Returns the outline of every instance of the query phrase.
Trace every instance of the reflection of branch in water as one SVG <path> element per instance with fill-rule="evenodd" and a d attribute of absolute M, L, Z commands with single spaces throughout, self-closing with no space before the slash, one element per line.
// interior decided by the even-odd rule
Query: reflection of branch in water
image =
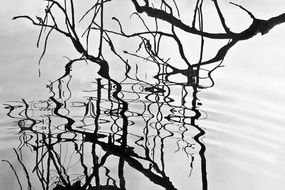
<path fill-rule="evenodd" d="M 23 163 L 22 159 L 19 154 L 16 150 L 15 148 L 14 151 L 16 155 L 17 159 L 22 167 L 24 171 L 25 175 L 25 176 L 27 180 L 28 189 L 32 189 L 32 186 L 29 173 L 28 173 L 27 169 Z"/>
<path fill-rule="evenodd" d="M 197 125 L 196 121 L 200 118 L 201 114 L 198 108 L 198 93 L 200 89 L 214 86 L 214 82 L 211 75 L 214 70 L 220 67 L 227 53 L 237 42 L 251 38 L 259 33 L 264 34 L 276 25 L 284 22 L 284 14 L 265 20 L 256 19 L 253 14 L 240 5 L 232 3 L 248 13 L 252 20 L 252 24 L 246 29 L 239 33 L 232 32 L 228 26 L 217 1 L 212 1 L 220 23 L 223 28 L 223 33 L 210 33 L 204 30 L 203 0 L 197 0 L 193 12 L 192 26 L 186 24 L 180 18 L 181 13 L 175 0 L 167 2 L 163 0 L 156 3 L 146 0 L 144 5 L 135 0 L 131 1 L 136 11 L 133 15 L 140 20 L 143 27 L 143 31 L 127 34 L 119 18 L 113 17 L 119 27 L 119 32 L 105 28 L 106 23 L 104 19 L 106 3 L 111 4 L 109 0 L 98 0 L 85 12 L 80 20 L 82 24 L 89 15 L 86 29 L 82 35 L 78 34 L 78 24 L 75 17 L 75 8 L 72 0 L 68 3 L 49 0 L 43 18 L 37 17 L 37 21 L 26 15 L 17 17 L 13 19 L 24 18 L 30 20 L 33 24 L 40 27 L 40 32 L 37 45 L 47 29 L 41 61 L 47 49 L 47 43 L 51 32 L 58 32 L 71 41 L 75 50 L 80 54 L 79 58 L 70 60 L 66 65 L 64 74 L 48 86 L 52 95 L 46 103 L 45 109 L 50 112 L 44 116 L 39 118 L 29 112 L 38 109 L 23 99 L 21 105 L 14 106 L 7 104 L 8 116 L 18 120 L 18 125 L 23 136 L 19 150 L 24 152 L 24 144 L 35 150 L 36 160 L 34 169 L 43 189 L 103 189 L 111 188 L 116 189 L 127 189 L 127 175 L 124 169 L 129 166 L 145 176 L 150 181 L 167 189 L 176 189 L 167 175 L 167 167 L 166 144 L 173 141 L 177 146 L 177 153 L 181 150 L 190 160 L 190 175 L 193 170 L 193 166 L 195 155 L 192 151 L 197 143 L 200 146 L 199 155 L 201 162 L 202 189 L 207 190 L 207 175 L 205 151 L 206 147 L 202 140 L 205 133 L 204 129 Z M 93 84 L 97 84 L 95 94 L 88 96 L 87 100 L 77 102 L 80 106 L 74 106 L 70 85 L 72 81 L 71 72 L 72 64 L 78 61 L 91 62 L 99 66 L 98 72 L 100 76 Z M 200 51 L 197 62 L 193 63 L 189 59 L 184 42 L 179 35 L 179 31 L 200 36 Z M 138 76 L 138 64 L 132 68 L 130 61 L 123 56 L 128 56 L 138 60 L 142 59 L 147 62 L 152 62 L 156 70 L 154 82 L 148 82 Z M 108 73 L 112 63 L 106 59 L 106 49 L 125 64 L 125 78 L 119 82 Z M 128 38 L 139 39 L 138 47 L 134 51 L 118 50 L 112 35 Z M 204 53 L 205 40 L 208 38 L 219 40 L 224 39 L 229 40 L 226 44 L 219 48 L 213 57 L 205 58 Z M 163 41 L 172 40 L 173 49 L 177 51 L 180 63 L 185 65 L 186 69 L 177 68 L 173 60 L 163 53 Z M 69 172 L 71 160 L 77 156 L 75 166 L 82 168 L 83 173 L 73 178 Z M 68 164 L 61 159 L 62 155 L 63 144 L 74 147 Z M 119 185 L 107 163 L 117 157 L 117 176 L 119 180 Z M 92 50 L 90 42 L 94 39 L 90 37 L 92 32 L 97 32 L 97 46 Z M 74 108 L 83 110 L 84 115 L 79 115 L 71 112 Z M 177 81 L 171 77 L 183 75 L 187 79 Z M 203 79 L 211 80 L 211 84 L 207 86 L 202 84 Z M 164 23 L 169 24 L 169 29 L 161 31 Z M 66 22 L 59 24 L 60 13 Z M 105 172 L 105 185 L 100 170 Z M 13 115 L 18 109 L 22 110 L 17 116 Z M 218 64 L 211 69 L 205 67 L 214 64 Z M 39 125 L 47 125 L 46 129 L 40 129 Z M 148 24 L 149 17 L 153 21 L 153 25 Z M 141 13 L 146 13 L 147 17 L 142 16 Z M 207 73 L 203 78 L 201 72 Z M 132 71 L 136 72 L 133 77 Z M 48 119 L 44 122 L 43 117 Z"/>
<path fill-rule="evenodd" d="M 94 110 L 92 112 L 94 116 L 94 126 L 98 126 L 93 133 L 88 133 L 83 131 L 77 130 L 75 126 L 74 127 L 75 120 L 68 116 L 59 113 L 61 108 L 68 109 L 65 105 L 69 104 L 66 102 L 61 103 L 53 97 L 50 98 L 51 103 L 47 104 L 55 107 L 50 110 L 52 110 L 52 115 L 48 116 L 48 124 L 46 133 L 40 133 L 36 130 L 30 131 L 36 134 L 37 140 L 35 141 L 38 145 L 34 146 L 36 151 L 36 165 L 34 168 L 38 177 L 43 184 L 43 188 L 49 187 L 50 179 L 56 179 L 60 182 L 53 182 L 57 188 L 64 187 L 72 187 L 78 185 L 78 181 L 73 183 L 60 159 L 60 154 L 56 151 L 55 146 L 69 142 L 74 143 L 79 138 L 80 134 L 83 136 L 84 141 L 91 143 L 93 147 L 98 144 L 106 153 L 101 157 L 101 161 L 99 164 L 99 158 L 94 147 L 91 152 L 93 157 L 93 171 L 90 175 L 86 175 L 88 172 L 87 167 L 83 162 L 84 153 L 81 154 L 81 165 L 84 169 L 86 183 L 83 183 L 81 187 L 87 188 L 90 187 L 91 179 L 97 179 L 96 186 L 100 186 L 99 175 L 99 168 L 102 168 L 105 162 L 110 155 L 116 156 L 120 158 L 119 163 L 119 176 L 121 188 L 125 188 L 124 167 L 124 162 L 126 162 L 132 167 L 138 170 L 155 183 L 166 187 L 169 189 L 175 189 L 164 172 L 164 169 L 160 170 L 158 165 L 154 161 L 147 157 L 142 157 L 133 152 L 132 148 L 128 146 L 127 135 L 128 119 L 125 114 L 128 112 L 127 105 L 119 101 L 115 101 L 117 105 L 117 112 L 112 114 L 122 119 L 121 132 L 116 134 L 120 136 L 119 141 L 113 141 L 109 139 L 107 143 L 99 140 L 101 138 L 106 137 L 99 132 L 101 128 L 99 123 L 100 119 L 101 94 L 102 88 L 100 80 L 97 80 L 97 100 L 96 107 L 97 112 L 94 108 L 91 108 L 92 103 L 84 104 L 87 106 L 91 106 L 87 109 Z M 55 117 L 62 118 L 67 120 L 67 122 L 64 126 L 63 130 L 55 136 L 53 134 L 55 129 L 60 129 L 60 127 L 51 127 L 51 120 Z M 146 168 L 140 163 L 140 159 L 149 162 L 154 170 L 160 174 L 158 175 Z M 122 91 L 118 91 L 115 85 L 115 90 L 111 94 L 114 99 L 110 99 L 110 101 L 117 100 L 119 95 Z M 157 132 L 162 129 L 160 124 L 155 126 Z M 74 137 L 63 137 L 69 133 L 74 134 Z M 54 172 L 58 174 L 56 178 L 49 176 Z M 27 114 L 27 110 L 25 110 L 27 119 L 32 117 Z M 160 111 L 162 105 L 156 103 L 159 107 Z M 156 116 L 162 119 L 161 114 Z M 119 142 L 119 145 L 112 144 Z M 28 105 L 24 107 L 28 110 Z M 138 113 L 133 115 L 137 117 Z M 163 154 L 163 149 L 160 150 Z M 120 84 L 117 81 L 116 84 Z M 37 129 L 39 128 L 35 127 L 33 128 Z M 161 139 L 163 145 L 163 139 Z M 162 162 L 164 162 L 162 157 Z"/>
<path fill-rule="evenodd" d="M 126 115 L 129 104 L 120 98 L 123 86 L 118 82 L 112 79 L 107 74 L 103 77 L 111 85 L 109 101 L 111 101 L 114 107 L 111 111 L 113 117 L 115 114 L 115 122 L 121 121 L 119 129 L 115 134 L 120 136 L 114 141 L 109 139 L 107 143 L 103 141 L 106 136 L 100 132 L 99 116 L 101 112 L 100 108 L 101 98 L 101 83 L 99 79 L 97 88 L 96 111 L 92 107 L 91 103 L 85 104 L 92 112 L 94 116 L 94 125 L 95 129 L 93 133 L 82 131 L 75 128 L 75 120 L 69 116 L 61 113 L 61 109 L 67 109 L 67 102 L 70 98 L 63 100 L 55 98 L 56 93 L 53 92 L 53 96 L 50 97 L 50 100 L 55 107 L 52 109 L 53 115 L 58 118 L 62 118 L 66 120 L 62 134 L 58 134 L 55 138 L 52 134 L 51 126 L 48 126 L 47 133 L 36 136 L 43 138 L 35 141 L 40 144 L 36 150 L 36 165 L 34 168 L 42 184 L 43 189 L 47 189 L 50 187 L 51 179 L 57 179 L 51 184 L 55 185 L 54 189 L 81 188 L 86 189 L 90 189 L 98 187 L 108 187 L 101 185 L 99 171 L 104 164 L 108 157 L 112 156 L 119 157 L 119 161 L 118 165 L 120 184 L 120 189 L 126 189 L 126 184 L 124 174 L 125 163 L 148 178 L 151 181 L 167 189 L 176 189 L 165 173 L 164 142 L 174 134 L 166 128 L 166 124 L 162 123 L 163 119 L 162 109 L 164 105 L 160 99 L 160 88 L 156 85 L 152 88 L 147 88 L 148 92 L 145 96 L 150 103 L 146 108 L 151 116 L 149 119 L 147 128 L 152 128 L 156 133 L 152 138 L 154 145 L 151 149 L 145 148 L 147 155 L 141 156 L 134 152 L 133 147 L 128 146 L 128 134 L 129 120 Z M 55 147 L 64 143 L 70 142 L 75 144 L 75 140 L 82 134 L 84 143 L 91 143 L 92 166 L 91 175 L 87 170 L 83 157 L 86 152 L 81 154 L 81 165 L 84 169 L 84 173 L 85 183 L 77 178 L 72 180 L 67 170 L 60 159 L 61 155 L 56 151 Z M 100 161 L 97 152 L 97 147 L 101 147 L 105 152 Z M 160 136 L 161 130 L 168 131 L 169 135 L 165 136 Z M 156 114 L 153 113 L 151 106 L 155 106 L 158 109 Z M 155 160 L 155 155 L 160 156 L 160 165 Z M 74 134 L 74 137 L 63 137 L 63 134 Z M 149 97 L 154 96 L 156 101 L 151 101 Z M 150 141 L 150 136 L 146 136 L 146 142 Z M 148 163 L 149 167 L 143 165 L 142 161 Z M 56 173 L 56 177 L 51 177 L 52 173 Z M 61 82 L 58 88 L 62 89 Z M 27 119 L 31 117 L 26 114 Z M 31 131 L 36 134 L 38 131 Z M 91 184 L 94 179 L 95 184 Z M 64 77 L 58 80 L 62 80 Z"/>
<path fill-rule="evenodd" d="M 72 187 L 78 185 L 86 189 L 91 188 L 93 179 L 97 179 L 96 186 L 101 186 L 99 170 L 103 169 L 106 171 L 108 167 L 104 165 L 107 159 L 113 156 L 119 157 L 118 167 L 119 173 L 120 188 L 126 188 L 127 180 L 124 175 L 124 168 L 128 165 L 140 172 L 156 184 L 160 185 L 168 189 L 176 189 L 168 178 L 165 170 L 168 166 L 164 153 L 166 148 L 164 144 L 173 138 L 177 142 L 181 141 L 186 142 L 186 147 L 180 148 L 191 157 L 190 167 L 192 167 L 193 157 L 186 149 L 191 145 L 184 135 L 189 125 L 189 117 L 187 114 L 187 103 L 186 99 L 189 95 L 184 84 L 181 96 L 181 106 L 173 107 L 171 101 L 165 102 L 166 99 L 170 99 L 173 92 L 167 85 L 168 81 L 158 81 L 159 83 L 154 86 L 141 80 L 136 80 L 128 78 L 120 86 L 121 90 L 119 92 L 114 85 L 104 85 L 102 81 L 107 79 L 97 80 L 97 93 L 96 98 L 89 99 L 81 108 L 85 109 L 84 118 L 90 115 L 94 122 L 94 128 L 93 132 L 84 131 L 77 129 L 75 119 L 71 116 L 61 114 L 61 109 L 70 109 L 68 101 L 61 103 L 52 96 L 48 105 L 53 106 L 51 114 L 48 118 L 48 131 L 39 134 L 37 130 L 30 131 L 36 134 L 38 146 L 36 146 L 37 157 L 36 165 L 34 169 L 37 173 L 39 179 L 46 184 L 57 184 L 56 187 Z M 63 156 L 54 148 L 64 143 L 73 144 L 76 148 L 77 152 L 81 152 L 78 159 L 83 171 L 84 172 L 75 179 L 71 179 L 66 167 L 59 158 Z M 121 102 L 115 99 L 122 93 L 130 93 L 129 89 L 125 92 L 126 86 L 144 86 L 140 88 L 129 87 L 137 96 L 127 105 L 139 103 L 143 105 L 143 111 L 140 113 L 124 106 Z M 185 130 L 175 131 L 169 129 L 169 122 L 165 117 L 165 108 L 173 110 L 180 108 L 179 112 L 185 118 L 180 121 Z M 130 120 L 141 118 L 145 121 L 145 126 L 141 135 L 137 130 L 136 134 L 126 129 L 129 128 L 129 123 L 137 123 Z M 113 105 L 114 109 L 106 113 L 103 104 L 106 93 L 102 93 L 106 87 L 116 88 L 113 90 L 108 90 L 113 98 L 108 98 Z M 83 149 L 84 144 L 91 144 L 94 148 L 91 149 L 93 167 L 90 174 L 89 166 L 85 164 L 86 153 Z M 117 131 L 112 132 L 112 128 L 107 132 L 106 130 L 107 124 L 112 125 L 112 122 L 105 124 L 101 122 L 101 117 L 106 117 L 107 113 L 109 116 L 109 120 L 116 122 L 119 127 Z M 135 154 L 136 148 L 129 145 L 131 142 L 128 141 L 129 136 L 137 137 L 138 141 L 134 144 L 140 145 L 145 151 L 145 155 Z M 55 118 L 61 118 L 66 120 L 65 124 L 54 127 L 50 125 Z M 173 137 L 174 133 L 181 134 L 181 139 L 178 137 Z M 82 146 L 75 142 L 81 139 L 83 141 Z M 97 152 L 102 149 L 105 153 L 97 154 Z M 53 173 L 57 173 L 58 177 L 52 177 Z M 49 165 L 55 165 L 53 170 Z M 145 167 L 144 164 L 148 163 L 149 167 Z M 177 121 L 171 121 L 172 124 L 177 123 Z M 108 179 L 116 180 L 109 176 Z M 145 92 L 140 90 L 145 88 Z M 54 133 L 59 133 L 55 137 Z M 130 117 L 125 116 L 130 114 Z M 33 128 L 38 130 L 38 127 Z M 51 176 L 46 179 L 46 176 Z M 31 118 L 28 114 L 27 117 Z M 52 181 L 57 180 L 58 182 Z M 109 135 L 104 134 L 109 133 Z"/>
<path fill-rule="evenodd" d="M 22 184 L 21 183 L 18 175 L 13 165 L 7 160 L 2 160 L 3 162 L 7 162 L 14 173 L 15 176 L 18 184 L 20 186 L 20 190 L 24 189 L 23 188 Z"/>
<path fill-rule="evenodd" d="M 70 82 L 72 77 L 71 75 L 72 67 L 73 64 L 78 61 L 83 61 L 84 59 L 82 58 L 77 59 L 69 60 L 69 61 L 65 66 L 65 72 L 61 77 L 54 81 L 50 82 L 50 85 L 46 86 L 49 88 L 51 93 L 53 93 L 53 97 L 57 94 L 58 94 L 58 98 L 61 99 L 65 98 L 65 100 L 68 100 L 71 96 L 71 91 L 69 85 Z M 68 95 L 66 94 L 67 92 L 64 90 L 62 86 L 64 82 L 64 80 L 67 80 L 66 83 L 67 84 L 63 86 L 66 87 L 66 88 L 68 92 Z M 55 83 L 59 83 L 57 85 L 58 93 L 55 94 L 55 88 L 54 90 Z"/>
<path fill-rule="evenodd" d="M 89 189 L 101 186 L 99 171 L 111 155 L 119 158 L 118 166 L 120 183 L 120 188 L 125 190 L 126 186 L 124 175 L 124 162 L 144 175 L 151 181 L 167 189 L 176 189 L 165 173 L 164 146 L 164 142 L 174 134 L 167 129 L 163 115 L 164 104 L 160 98 L 161 88 L 158 84 L 146 89 L 151 93 L 146 93 L 145 98 L 150 103 L 145 107 L 151 116 L 147 122 L 150 125 L 145 127 L 156 131 L 152 139 L 154 143 L 152 149 L 146 148 L 147 152 L 152 155 L 141 156 L 135 153 L 134 147 L 129 145 L 129 119 L 126 115 L 129 111 L 129 103 L 124 100 L 123 84 L 110 77 L 109 72 L 109 64 L 104 58 L 102 49 L 103 47 L 103 39 L 111 46 L 111 41 L 107 34 L 103 32 L 103 5 L 106 1 L 101 1 L 100 6 L 100 31 L 98 51 L 98 56 L 94 56 L 82 44 L 75 29 L 73 3 L 70 4 L 71 13 L 68 15 L 67 5 L 62 5 L 54 0 L 49 0 L 49 4 L 46 10 L 46 15 L 52 18 L 52 25 L 47 24 L 47 19 L 45 19 L 39 24 L 27 16 L 17 17 L 30 19 L 35 25 L 39 25 L 43 28 L 50 28 L 64 35 L 71 40 L 76 50 L 82 55 L 84 59 L 99 65 L 100 67 L 98 73 L 108 84 L 108 99 L 112 105 L 110 111 L 111 121 L 118 127 L 114 134 L 109 131 L 108 136 L 102 133 L 102 125 L 99 121 L 102 113 L 101 107 L 102 99 L 102 89 L 101 81 L 97 79 L 97 86 L 96 109 L 91 101 L 84 105 L 86 109 L 91 109 L 85 113 L 91 112 L 94 120 L 94 132 L 89 132 L 77 129 L 75 125 L 75 118 L 71 117 L 68 106 L 71 96 L 71 92 L 69 88 L 69 83 L 71 80 L 70 71 L 72 63 L 78 60 L 71 60 L 66 66 L 65 74 L 57 80 L 51 83 L 50 88 L 52 95 L 49 100 L 53 106 L 52 114 L 48 119 L 55 118 L 65 119 L 65 123 L 57 126 L 56 129 L 64 127 L 61 132 L 54 136 L 52 127 L 49 122 L 48 130 L 43 133 L 39 133 L 31 128 L 26 128 L 37 135 L 41 139 L 37 139 L 36 154 L 36 163 L 34 169 L 44 188 L 50 188 L 51 170 L 56 174 L 58 182 L 53 182 L 56 184 L 55 189 L 77 188 Z M 66 143 L 76 144 L 78 137 L 82 137 L 82 141 L 91 145 L 91 159 L 92 167 L 91 171 L 87 171 L 87 166 L 82 158 L 86 152 L 81 154 L 81 165 L 84 169 L 85 184 L 77 179 L 72 180 L 60 158 L 61 151 L 56 150 L 57 146 L 61 147 L 61 144 Z M 142 45 L 150 56 L 150 58 L 159 65 L 160 62 L 167 65 L 165 61 L 158 56 L 160 36 L 157 40 L 154 34 L 155 45 L 151 47 L 149 40 L 141 36 Z M 65 29 L 59 27 L 52 11 L 52 7 L 57 7 L 65 18 Z M 63 87 L 67 88 L 69 95 L 65 97 Z M 101 157 L 98 153 L 99 148 L 105 151 Z M 154 160 L 157 155 L 160 159 L 160 165 Z M 141 161 L 146 162 L 152 169 L 145 167 Z M 155 115 L 151 107 L 157 107 L 157 112 Z M 169 134 L 165 136 L 159 135 L 163 131 Z M 113 45 L 110 49 L 117 55 Z M 67 114 L 61 113 L 62 109 L 67 110 Z M 25 118 L 31 118 L 26 111 Z M 150 136 L 146 136 L 146 142 L 150 140 Z M 155 101 L 150 100 L 151 96 L 155 98 Z M 92 20 L 95 24 L 95 15 Z M 180 46 L 180 40 L 176 41 Z M 61 82 L 67 79 L 66 83 Z M 58 93 L 54 92 L 57 88 Z M 92 30 L 88 29 L 87 33 Z M 58 83 L 57 87 L 54 83 Z M 37 124 L 33 122 L 33 126 Z M 22 129 L 22 125 L 18 126 Z"/>
<path fill-rule="evenodd" d="M 203 190 L 207 190 L 208 188 L 207 172 L 206 163 L 206 159 L 205 155 L 206 147 L 201 138 L 205 135 L 205 131 L 194 122 L 201 116 L 201 114 L 197 108 L 198 103 L 197 102 L 198 98 L 197 97 L 199 82 L 199 72 L 196 79 L 197 85 L 193 86 L 193 95 L 192 106 L 192 110 L 196 113 L 194 117 L 192 118 L 191 123 L 199 132 L 198 134 L 194 136 L 194 140 L 200 145 L 200 149 L 199 153 L 201 160 L 201 166 L 202 184 L 202 188 Z M 203 14 L 202 9 L 203 1 L 202 1 L 198 9 L 199 21 L 199 28 L 203 33 L 203 23 L 204 25 L 203 18 Z M 202 34 L 201 39 L 201 43 L 200 56 L 197 71 L 198 69 L 198 73 L 200 69 L 200 66 L 205 63 L 202 63 L 204 48 L 204 38 Z M 230 32 L 226 26 L 221 13 L 219 9 L 216 1 L 214 1 L 215 5 L 217 9 L 223 26 L 226 32 Z M 225 50 L 225 54 L 220 57 L 218 58 L 222 60 L 223 60 L 227 52 L 227 50 Z M 219 50 L 217 56 L 220 52 L 224 47 Z M 213 60 L 214 63 L 218 60 Z"/>
<path fill-rule="evenodd" d="M 204 46 L 204 38 L 202 34 L 201 39 L 201 46 L 199 63 L 192 66 L 197 67 L 195 74 L 189 70 L 180 70 L 164 62 L 160 63 L 159 64 L 158 60 L 164 60 L 160 58 L 148 49 L 148 47 L 145 47 L 147 54 L 151 57 L 153 62 L 157 62 L 160 69 L 160 65 L 165 65 L 173 70 L 171 72 L 167 72 L 167 70 L 164 70 L 156 75 L 159 82 L 163 82 L 163 86 L 170 86 L 165 82 L 172 83 L 177 86 L 182 85 L 182 92 L 186 93 L 181 95 L 181 105 L 176 108 L 182 112 L 178 112 L 181 116 L 174 112 L 165 117 L 167 119 L 172 122 L 177 122 L 182 123 L 182 126 L 184 129 L 181 134 L 182 136 L 182 141 L 186 141 L 186 145 L 183 149 L 187 155 L 190 155 L 192 160 L 194 159 L 192 155 L 187 152 L 187 148 L 192 146 L 193 144 L 188 142 L 184 138 L 184 133 L 188 130 L 186 126 L 191 127 L 191 126 L 197 129 L 199 133 L 194 136 L 194 140 L 199 144 L 200 148 L 199 153 L 201 160 L 201 169 L 203 189 L 207 189 L 207 178 L 206 163 L 205 152 L 206 148 L 204 144 L 200 138 L 205 135 L 205 131 L 200 127 L 196 123 L 196 121 L 201 115 L 197 108 L 198 100 L 197 96 L 198 90 L 201 86 L 199 85 L 200 79 L 199 73 L 200 67 L 206 63 L 202 63 L 203 54 Z M 186 97 L 188 93 L 185 87 L 188 86 L 192 87 L 193 92 L 192 95 L 192 106 L 191 110 L 195 114 L 188 116 L 189 112 L 186 115 L 186 110 L 188 109 L 186 105 Z M 199 30 L 203 32 L 203 17 L 202 8 L 203 0 L 199 3 L 197 2 L 196 10 L 198 16 Z M 186 83 L 178 83 L 169 81 L 169 77 L 175 74 L 182 74 L 188 76 Z M 214 59 L 213 57 L 212 62 L 216 62 L 225 56 L 227 49 L 235 43 L 231 43 L 223 49 L 223 47 Z M 183 47 L 173 28 L 172 29 L 173 35 L 177 42 L 180 50 L 180 54 L 185 62 L 189 63 L 186 58 L 183 51 Z M 154 102 L 159 102 L 159 96 L 154 96 Z M 211 80 L 211 74 L 218 66 L 209 71 L 209 76 Z M 160 113 L 160 105 L 158 105 L 157 113 Z M 180 149 L 179 145 L 180 139 L 177 141 L 178 149 Z M 151 94 L 146 97 L 150 101 Z M 158 76 L 164 76 L 160 80 Z M 171 106 L 171 102 L 167 102 L 168 105 Z M 157 120 L 156 125 L 161 122 Z M 154 114 L 152 118 L 155 118 Z M 192 165 L 191 161 L 190 168 Z M 168 99 L 170 99 L 168 95 Z"/>

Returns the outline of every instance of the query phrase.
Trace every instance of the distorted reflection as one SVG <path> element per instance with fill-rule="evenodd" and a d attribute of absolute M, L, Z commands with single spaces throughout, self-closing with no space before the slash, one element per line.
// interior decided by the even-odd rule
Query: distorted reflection
<path fill-rule="evenodd" d="M 15 120 L 19 129 L 19 147 L 14 149 L 18 165 L 12 161 L 3 160 L 9 165 L 17 180 L 20 189 L 69 190 L 139 189 L 138 185 L 143 189 L 185 189 L 192 181 L 191 177 L 195 174 L 194 184 L 200 183 L 199 189 L 208 190 L 207 173 L 206 147 L 203 141 L 205 130 L 197 124 L 197 120 L 208 117 L 198 108 L 202 104 L 197 96 L 200 90 L 214 86 L 212 72 L 220 67 L 228 51 L 240 41 L 247 40 L 259 33 L 265 34 L 284 19 L 284 14 L 267 20 L 256 19 L 251 12 L 239 5 L 231 3 L 247 12 L 252 21 L 250 26 L 237 33 L 230 30 L 216 0 L 211 1 L 217 20 L 223 31 L 219 33 L 210 33 L 204 30 L 204 17 L 203 0 L 197 0 L 192 10 L 184 10 L 182 3 L 179 10 L 175 0 L 171 3 L 164 1 L 147 1 L 142 5 L 136 0 L 131 1 L 133 12 L 127 15 L 134 16 L 137 20 L 133 31 L 128 31 L 131 27 L 124 23 L 124 17 L 118 18 L 130 9 L 122 9 L 117 17 L 114 13 L 122 7 L 114 2 L 101 0 L 85 9 L 80 18 L 76 18 L 82 7 L 77 8 L 72 2 L 48 0 L 42 17 L 33 17 L 25 15 L 13 17 L 14 20 L 27 19 L 40 28 L 37 44 L 43 43 L 43 52 L 40 58 L 39 64 L 47 51 L 47 43 L 52 32 L 59 34 L 71 42 L 73 50 L 78 53 L 65 66 L 65 73 L 47 86 L 52 96 L 44 100 L 33 101 L 25 100 L 6 103 L 7 115 Z M 90 83 L 93 88 L 84 90 L 80 96 L 74 96 L 72 69 L 75 62 L 84 62 L 96 65 L 97 69 Z M 211 53 L 205 53 L 205 40 L 224 42 L 222 46 L 215 45 Z M 188 55 L 188 45 L 192 35 L 196 37 L 193 44 L 198 50 L 194 57 Z M 118 64 L 124 64 L 118 72 L 121 77 L 114 76 L 113 68 L 119 68 Z M 180 17 L 180 10 L 187 15 L 185 23 Z M 155 73 L 151 79 L 147 78 L 147 72 Z M 189 18 L 192 18 L 192 25 L 187 25 Z M 151 64 L 149 69 L 140 69 Z M 117 26 L 111 25 L 111 20 Z M 145 63 L 139 66 L 139 62 Z"/>
<path fill-rule="evenodd" d="M 196 124 L 196 120 L 202 115 L 198 108 L 201 104 L 197 97 L 199 85 L 199 76 L 192 76 L 191 80 L 175 82 L 168 80 L 167 65 L 158 65 L 158 71 L 155 83 L 151 83 L 139 78 L 136 72 L 132 78 L 127 71 L 122 81 L 116 81 L 108 77 L 101 77 L 92 81 L 94 88 L 85 92 L 88 95 L 79 100 L 73 100 L 71 86 L 72 80 L 70 72 L 73 63 L 71 60 L 66 66 L 64 75 L 47 86 L 50 90 L 52 95 L 49 99 L 31 102 L 24 100 L 10 103 L 5 105 L 8 111 L 7 115 L 17 121 L 20 135 L 20 143 L 18 148 L 14 150 L 18 161 L 21 165 L 26 181 L 20 180 L 20 171 L 14 169 L 13 165 L 8 161 L 16 176 L 20 187 L 27 185 L 29 189 L 37 188 L 58 190 L 65 189 L 126 189 L 130 175 L 130 168 L 142 174 L 147 180 L 164 189 L 177 189 L 177 183 L 168 174 L 168 166 L 177 164 L 171 159 L 176 153 L 185 157 L 188 174 L 187 178 L 190 182 L 194 161 L 200 165 L 199 169 L 195 166 L 195 173 L 199 172 L 202 178 L 203 189 L 207 189 L 207 174 L 205 153 L 206 148 L 202 140 L 205 131 Z M 26 153 L 32 159 L 33 165 L 24 163 Z M 176 168 L 178 173 L 180 168 Z"/>

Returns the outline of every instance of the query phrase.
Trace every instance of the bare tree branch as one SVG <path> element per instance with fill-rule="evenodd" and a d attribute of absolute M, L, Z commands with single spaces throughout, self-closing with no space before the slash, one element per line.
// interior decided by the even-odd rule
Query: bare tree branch
<path fill-rule="evenodd" d="M 232 2 L 229 3 L 232 4 L 240 8 L 248 13 L 248 14 L 253 20 L 256 19 L 254 15 L 249 11 L 242 6 Z"/>
<path fill-rule="evenodd" d="M 219 7 L 217 0 L 213 0 L 214 3 L 219 16 L 219 17 L 224 29 L 225 29 L 225 32 L 229 34 L 230 33 L 231 33 L 230 29 L 227 27 L 224 17 Z"/>
<path fill-rule="evenodd" d="M 224 33 L 212 33 L 202 32 L 193 27 L 191 27 L 187 25 L 177 18 L 170 14 L 162 10 L 154 8 L 147 6 L 140 6 L 136 0 L 131 0 L 135 6 L 137 12 L 140 13 L 146 13 L 148 16 L 160 19 L 165 21 L 185 31 L 193 34 L 202 35 L 205 37 L 215 39 L 227 39 L 232 38 L 235 36 Z"/>

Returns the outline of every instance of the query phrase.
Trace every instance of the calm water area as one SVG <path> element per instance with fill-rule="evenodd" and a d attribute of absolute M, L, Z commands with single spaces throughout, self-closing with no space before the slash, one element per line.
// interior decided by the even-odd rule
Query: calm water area
<path fill-rule="evenodd" d="M 65 189 L 99 189 L 158 190 L 163 189 L 192 190 L 283 190 L 285 185 L 285 53 L 285 24 L 277 27 L 264 36 L 258 35 L 251 39 L 238 43 L 228 53 L 222 65 L 208 76 L 206 70 L 201 69 L 199 81 L 189 84 L 186 77 L 178 74 L 168 78 L 166 66 L 145 61 L 131 62 L 129 70 L 123 63 L 117 63 L 117 59 L 111 59 L 110 70 L 110 78 L 105 78 L 97 74 L 99 66 L 82 61 L 76 62 L 69 67 L 67 59 L 62 55 L 72 56 L 75 51 L 68 47 L 69 43 L 55 36 L 51 41 L 51 46 L 39 67 L 37 63 L 42 51 L 34 46 L 38 33 L 33 27 L 23 22 L 16 23 L 10 19 L 20 10 L 10 8 L 2 9 L 0 14 L 5 16 L 0 27 L 1 50 L 0 89 L 0 172 L 0 189 L 16 190 L 21 189 Z M 23 31 L 17 30 L 20 25 Z"/>

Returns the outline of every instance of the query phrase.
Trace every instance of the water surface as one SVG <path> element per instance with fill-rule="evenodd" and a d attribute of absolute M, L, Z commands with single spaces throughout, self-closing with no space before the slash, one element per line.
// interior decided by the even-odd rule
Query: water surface
<path fill-rule="evenodd" d="M 1 176 L 1 186 L 5 189 L 53 189 L 57 187 L 83 187 L 87 189 L 180 189 L 232 189 L 236 190 L 269 189 L 280 190 L 284 188 L 285 166 L 283 162 L 285 155 L 285 125 L 284 56 L 284 26 L 280 26 L 265 36 L 257 36 L 249 41 L 243 42 L 231 49 L 223 63 L 224 67 L 219 68 L 208 78 L 191 83 L 182 75 L 168 77 L 166 66 L 146 62 L 131 65 L 131 70 L 127 73 L 124 64 L 110 65 L 111 78 L 103 77 L 97 74 L 99 66 L 87 64 L 83 61 L 73 64 L 70 73 L 66 69 L 66 59 L 55 57 L 64 53 L 72 55 L 72 51 L 68 49 L 63 50 L 57 46 L 58 52 L 47 55 L 46 62 L 40 66 L 41 76 L 39 78 L 37 62 L 41 51 L 26 48 L 31 39 L 21 38 L 34 30 L 30 28 L 25 28 L 26 33 L 1 33 L 1 39 L 13 41 L 18 49 L 14 51 L 11 43 L 6 42 L 5 53 L 1 54 L 1 84 L 0 88 L 2 109 L 0 122 L 1 132 L 0 138 Z M 215 84 L 212 88 L 200 89 L 199 85 L 210 86 L 212 78 Z M 6 29 L 13 30 L 12 25 L 5 19 Z M 158 77 L 153 75 L 164 73 Z M 58 41 L 64 45 L 65 41 Z"/>

